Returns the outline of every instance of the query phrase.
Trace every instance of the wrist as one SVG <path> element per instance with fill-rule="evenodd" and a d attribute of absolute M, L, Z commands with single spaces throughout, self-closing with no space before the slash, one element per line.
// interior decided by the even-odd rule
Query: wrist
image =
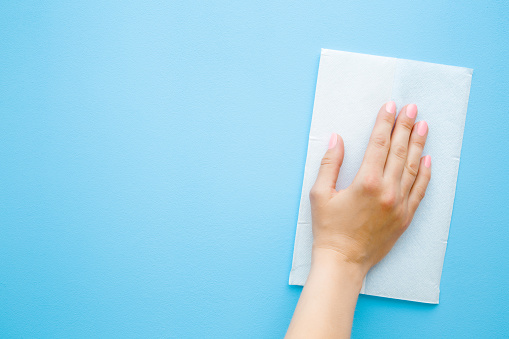
<path fill-rule="evenodd" d="M 333 249 L 316 247 L 313 245 L 312 254 L 311 273 L 316 272 L 320 272 L 319 275 L 325 276 L 347 285 L 358 292 L 360 292 L 364 278 L 369 269 L 358 263 L 354 263 L 347 260 L 345 256 L 339 252 Z"/>

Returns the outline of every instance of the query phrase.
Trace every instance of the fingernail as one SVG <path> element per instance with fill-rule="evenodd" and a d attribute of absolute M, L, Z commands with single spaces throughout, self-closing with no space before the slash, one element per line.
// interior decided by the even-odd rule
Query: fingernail
<path fill-rule="evenodd" d="M 427 123 L 425 121 L 421 121 L 418 126 L 417 131 L 420 136 L 424 136 L 426 134 L 428 127 Z"/>
<path fill-rule="evenodd" d="M 406 111 L 406 115 L 410 118 L 412 119 L 416 117 L 417 111 L 417 106 L 415 104 L 411 104 L 407 106 Z"/>
<path fill-rule="evenodd" d="M 390 101 L 386 103 L 386 111 L 389 113 L 395 114 L 396 110 L 396 105 L 394 101 Z"/>
<path fill-rule="evenodd" d="M 331 149 L 335 147 L 337 143 L 337 138 L 338 138 L 336 133 L 333 133 L 331 136 L 329 143 L 329 147 L 327 148 Z"/>
<path fill-rule="evenodd" d="M 427 155 L 426 157 L 425 155 L 424 162 L 425 167 L 429 168 L 431 165 L 431 159 L 430 155 Z"/>

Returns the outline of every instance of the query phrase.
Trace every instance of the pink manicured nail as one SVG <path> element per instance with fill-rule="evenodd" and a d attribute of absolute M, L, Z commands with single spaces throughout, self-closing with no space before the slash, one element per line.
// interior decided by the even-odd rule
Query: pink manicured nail
<path fill-rule="evenodd" d="M 390 101 L 386 103 L 386 111 L 389 113 L 395 114 L 396 110 L 396 105 L 394 101 Z"/>
<path fill-rule="evenodd" d="M 424 157 L 424 163 L 425 167 L 429 168 L 431 165 L 431 159 L 430 155 L 428 155 Z"/>
<path fill-rule="evenodd" d="M 336 133 L 333 133 L 331 136 L 329 143 L 329 147 L 327 148 L 331 149 L 335 147 L 337 143 L 338 138 Z"/>
<path fill-rule="evenodd" d="M 425 121 L 421 121 L 417 127 L 417 131 L 420 136 L 424 136 L 426 134 L 428 127 L 427 123 Z"/>
<path fill-rule="evenodd" d="M 406 115 L 410 118 L 412 119 L 416 117 L 417 113 L 417 106 L 415 104 L 411 104 L 407 106 L 406 111 Z"/>

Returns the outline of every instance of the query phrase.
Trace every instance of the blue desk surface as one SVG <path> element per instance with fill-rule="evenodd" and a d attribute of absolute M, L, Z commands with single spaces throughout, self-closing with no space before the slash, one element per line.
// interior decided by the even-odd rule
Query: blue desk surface
<path fill-rule="evenodd" d="M 406 2 L 361 4 L 352 1 L 264 2 L 133 1 L 113 2 L 4 1 L 0 6 L 0 178 L 0 337 L 278 338 L 284 334 L 302 288 L 288 286 L 288 280 L 320 51 L 320 47 L 469 67 L 474 69 L 455 203 L 441 285 L 441 300 L 438 306 L 364 296 L 359 299 L 353 327 L 353 337 L 501 337 L 509 333 L 508 220 L 509 74 L 508 1 Z"/>

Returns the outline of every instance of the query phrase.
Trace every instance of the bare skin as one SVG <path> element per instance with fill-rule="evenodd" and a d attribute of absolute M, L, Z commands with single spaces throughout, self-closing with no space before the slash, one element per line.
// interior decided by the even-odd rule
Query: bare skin
<path fill-rule="evenodd" d="M 312 212 L 313 244 L 311 269 L 287 333 L 287 338 L 349 338 L 356 303 L 364 278 L 368 271 L 386 255 L 409 225 L 419 204 L 423 198 L 431 176 L 431 160 L 429 156 L 421 157 L 428 133 L 428 125 L 424 122 L 415 123 L 418 108 L 414 105 L 404 106 L 396 119 L 396 108 L 394 102 L 389 102 L 380 109 L 361 167 L 351 185 L 344 190 L 336 191 L 336 184 L 344 154 L 344 145 L 340 136 L 333 134 L 327 151 L 322 161 L 319 173 L 310 194 Z"/>

